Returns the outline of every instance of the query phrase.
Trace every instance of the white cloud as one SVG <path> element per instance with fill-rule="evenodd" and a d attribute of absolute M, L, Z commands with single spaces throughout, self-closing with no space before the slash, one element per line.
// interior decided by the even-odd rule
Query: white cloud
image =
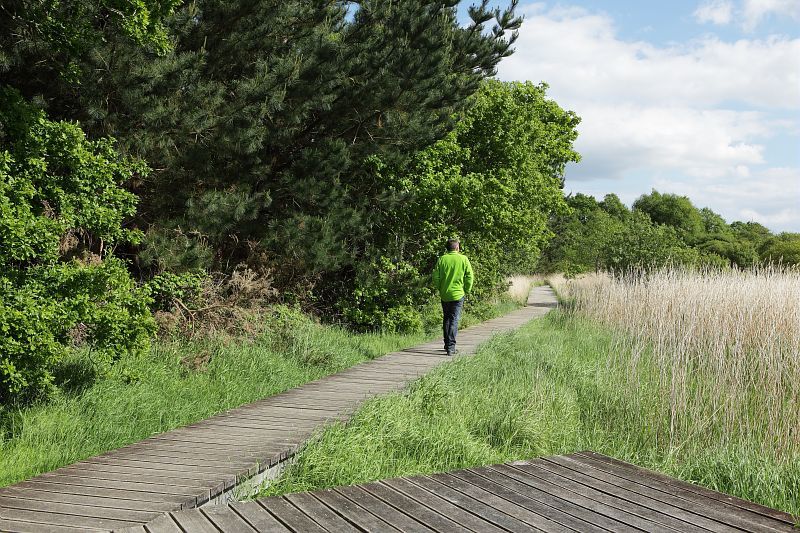
<path fill-rule="evenodd" d="M 751 32 L 764 18 L 770 15 L 782 17 L 788 17 L 796 20 L 800 20 L 800 0 L 744 0 L 742 8 L 742 23 L 744 28 Z"/>
<path fill-rule="evenodd" d="M 598 177 L 597 170 L 602 169 L 603 178 L 622 178 L 627 172 L 648 168 L 679 171 L 698 178 L 714 178 L 732 173 L 747 174 L 750 166 L 764 163 L 763 146 L 755 141 L 770 134 L 768 124 L 758 112 L 738 112 L 723 110 L 699 110 L 683 107 L 669 107 L 622 104 L 599 104 L 595 102 L 584 102 L 574 107 L 582 119 L 577 149 L 583 156 L 583 162 L 572 170 L 569 175 L 572 179 L 590 179 Z"/>
<path fill-rule="evenodd" d="M 731 175 L 705 182 L 693 182 L 666 180 L 656 180 L 655 185 L 658 190 L 689 196 L 698 206 L 710 206 L 729 220 L 755 221 L 777 230 L 794 228 L 795 232 L 800 225 L 800 210 L 797 205 L 800 200 L 800 167 L 779 167 L 766 169 L 751 176 L 737 176 Z"/>
<path fill-rule="evenodd" d="M 546 12 L 527 12 L 515 53 L 500 64 L 500 76 L 506 79 L 546 80 L 561 100 L 572 101 L 589 93 L 594 100 L 705 106 L 734 101 L 758 107 L 800 109 L 800 40 L 782 37 L 724 42 L 712 36 L 678 45 L 660 47 L 644 41 L 623 41 L 617 37 L 613 21 L 609 17 L 588 12 L 580 8 L 556 8 Z"/>
<path fill-rule="evenodd" d="M 572 188 L 580 180 L 580 190 L 593 190 L 610 180 L 628 180 L 612 192 L 633 196 L 632 176 L 638 176 L 637 196 L 653 187 L 669 192 L 680 192 L 728 217 L 800 225 L 800 191 L 797 186 L 798 170 L 770 169 L 766 156 L 771 138 L 797 135 L 800 104 L 800 39 L 777 37 L 726 42 L 712 36 L 688 42 L 661 46 L 644 41 L 626 41 L 619 38 L 612 18 L 576 7 L 556 7 L 548 10 L 539 5 L 527 12 L 514 55 L 500 64 L 500 78 L 548 82 L 550 95 L 564 107 L 576 111 L 582 118 L 577 148 L 583 157 L 582 163 L 568 167 L 567 178 Z M 784 193 L 778 193 L 773 183 L 779 183 Z"/>
<path fill-rule="evenodd" d="M 701 23 L 705 23 L 709 22 L 718 25 L 725 25 L 731 22 L 733 15 L 733 3 L 727 0 L 707 0 L 698 7 L 693 14 L 697 21 Z"/>

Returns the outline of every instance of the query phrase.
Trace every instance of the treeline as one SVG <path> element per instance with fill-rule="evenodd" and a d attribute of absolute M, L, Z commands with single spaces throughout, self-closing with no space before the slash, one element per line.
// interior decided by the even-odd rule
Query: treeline
<path fill-rule="evenodd" d="M 567 210 L 552 217 L 549 227 L 554 236 L 543 252 L 539 268 L 546 272 L 563 272 L 574 275 L 582 272 L 607 270 L 624 271 L 631 268 L 663 266 L 667 264 L 716 268 L 748 268 L 761 264 L 800 265 L 800 233 L 772 234 L 769 229 L 758 223 L 736 221 L 729 224 L 718 214 L 708 208 L 698 208 L 685 196 L 659 193 L 655 190 L 635 200 L 630 210 L 615 194 L 606 195 L 600 202 L 591 196 L 579 193 L 566 198 Z"/>
<path fill-rule="evenodd" d="M 562 179 L 565 164 L 579 159 L 572 147 L 579 118 L 546 97 L 546 85 L 492 81 L 498 62 L 511 53 L 521 19 L 514 14 L 515 0 L 505 9 L 490 8 L 487 1 L 469 9 L 470 24 L 458 24 L 456 0 L 361 1 L 179 0 L 52 2 L 10 1 L 0 8 L 0 402 L 33 399 L 54 390 L 53 368 L 73 349 L 92 349 L 106 365 L 146 348 L 154 328 L 153 313 L 177 308 L 190 314 L 209 307 L 207 286 L 226 292 L 229 301 L 240 302 L 243 289 L 260 279 L 260 294 L 298 303 L 358 328 L 414 329 L 420 327 L 420 310 L 432 296 L 427 276 L 445 237 L 459 236 L 477 271 L 480 299 L 499 291 L 507 273 L 532 270 L 549 236 L 548 219 L 563 208 Z"/>

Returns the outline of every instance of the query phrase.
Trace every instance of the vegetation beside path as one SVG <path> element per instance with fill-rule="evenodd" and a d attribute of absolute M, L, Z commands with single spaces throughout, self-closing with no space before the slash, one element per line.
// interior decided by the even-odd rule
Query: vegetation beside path
<path fill-rule="evenodd" d="M 396 393 L 367 402 L 349 423 L 331 426 L 297 456 L 297 461 L 279 480 L 263 490 L 264 496 L 351 484 L 392 477 L 444 471 L 473 466 L 590 449 L 797 515 L 800 511 L 800 459 L 796 449 L 766 450 L 759 433 L 725 433 L 717 430 L 730 416 L 696 421 L 708 430 L 681 435 L 679 442 L 670 438 L 670 418 L 654 408 L 670 394 L 657 381 L 643 380 L 633 387 L 627 379 L 628 354 L 618 351 L 627 346 L 620 332 L 591 320 L 579 312 L 561 310 L 487 343 L 475 356 L 456 359 L 419 380 L 406 392 Z M 736 412 L 745 427 L 757 427 L 763 414 L 755 411 Z M 648 353 L 639 352 L 638 370 L 642 376 L 657 366 L 648 367 Z M 637 399 L 651 398 L 649 411 Z M 704 390 L 694 382 L 689 391 Z M 635 395 L 625 387 L 637 389 Z"/>
<path fill-rule="evenodd" d="M 339 327 L 319 324 L 301 312 L 279 306 L 245 325 L 246 333 L 238 336 L 222 334 L 191 340 L 183 338 L 156 342 L 149 352 L 136 358 L 125 358 L 100 380 L 94 373 L 106 368 L 96 363 L 89 352 L 79 353 L 62 364 L 58 371 L 62 392 L 52 400 L 25 407 L 0 406 L 0 486 L 4 486 L 94 455 L 138 441 L 151 435 L 198 421 L 230 408 L 273 395 L 372 358 L 426 341 L 438 333 L 440 315 L 432 305 L 427 312 L 427 333 L 407 334 L 381 333 L 355 333 Z M 490 304 L 466 305 L 463 324 L 468 325 L 504 314 L 520 306 L 520 302 L 507 295 Z"/>

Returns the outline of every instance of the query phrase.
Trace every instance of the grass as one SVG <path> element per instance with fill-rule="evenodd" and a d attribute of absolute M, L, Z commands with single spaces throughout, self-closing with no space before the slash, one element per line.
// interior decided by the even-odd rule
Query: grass
<path fill-rule="evenodd" d="M 27 407 L 0 406 L 0 486 L 4 486 L 88 457 L 138 441 L 151 435 L 195 422 L 225 410 L 272 395 L 378 356 L 426 341 L 436 334 L 438 327 L 432 327 L 427 334 L 356 334 L 338 327 L 321 325 L 302 315 L 284 308 L 276 308 L 272 314 L 262 317 L 259 324 L 249 324 L 246 335 L 233 336 L 220 334 L 210 338 L 193 340 L 177 339 L 158 341 L 146 356 L 121 360 L 111 371 L 99 370 L 90 353 L 79 353 L 63 363 L 59 371 L 61 394 L 50 401 Z M 467 307 L 463 323 L 468 324 L 508 312 L 519 304 L 505 297 L 497 303 Z M 435 320 L 435 305 L 427 313 Z"/>
<path fill-rule="evenodd" d="M 581 317 L 557 311 L 512 333 L 499 336 L 484 345 L 474 357 L 461 358 L 442 366 L 415 383 L 408 391 L 382 397 L 366 403 L 348 424 L 334 424 L 309 444 L 282 477 L 262 491 L 263 496 L 359 483 L 391 477 L 437 472 L 526 458 L 590 449 L 773 507 L 800 515 L 800 462 L 761 453 L 759 442 L 716 442 L 709 446 L 686 445 L 677 451 L 659 436 L 663 426 L 644 426 L 636 404 L 628 403 L 608 365 L 608 356 L 618 344 L 616 332 Z"/>

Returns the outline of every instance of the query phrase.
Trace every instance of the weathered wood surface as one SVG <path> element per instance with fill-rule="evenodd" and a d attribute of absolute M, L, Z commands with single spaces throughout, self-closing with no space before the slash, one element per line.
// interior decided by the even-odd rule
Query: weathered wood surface
<path fill-rule="evenodd" d="M 331 421 L 346 420 L 365 399 L 401 388 L 449 358 L 443 353 L 440 339 L 362 363 L 346 370 L 274 396 L 228 411 L 194 424 L 150 437 L 142 441 L 50 472 L 0 490 L 0 531 L 20 532 L 31 531 L 86 531 L 115 529 L 150 522 L 165 511 L 193 508 L 215 499 L 244 479 L 259 474 L 294 454 L 298 447 Z M 474 353 L 478 345 L 495 333 L 514 329 L 543 314 L 556 305 L 554 294 L 547 286 L 532 290 L 527 307 L 461 331 L 458 338 L 458 350 L 464 354 Z M 252 509 L 251 527 L 262 523 L 256 530 L 268 530 L 273 520 L 268 512 Z M 161 518 L 151 531 L 181 531 L 178 525 Z M 324 512 L 325 508 L 313 500 L 304 500 L 310 512 Z M 227 515 L 208 520 L 232 525 L 238 520 Z M 291 519 L 306 523 L 307 515 L 299 510 Z M 359 520 L 372 519 L 353 508 Z M 331 514 L 327 520 L 339 520 Z M 382 520 L 400 519 L 386 516 Z"/>
<path fill-rule="evenodd" d="M 385 480 L 353 486 L 268 498 L 226 506 L 170 512 L 151 523 L 124 532 L 198 531 L 221 532 L 361 532 L 365 531 L 462 532 L 641 532 L 794 532 L 792 517 L 784 513 L 699 487 L 592 452 L 579 453 L 469 469 L 447 473 Z"/>

